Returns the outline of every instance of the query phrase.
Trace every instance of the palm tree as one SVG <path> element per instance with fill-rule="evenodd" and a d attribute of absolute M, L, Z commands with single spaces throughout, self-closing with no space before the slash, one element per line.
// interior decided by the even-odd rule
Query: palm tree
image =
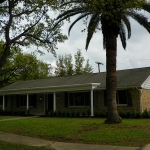
<path fill-rule="evenodd" d="M 150 13 L 150 3 L 140 0 L 66 0 L 68 1 L 63 1 L 63 2 L 60 7 L 61 8 L 65 7 L 64 11 L 62 12 L 58 15 L 56 25 L 69 18 L 73 16 L 78 15 L 78 16 L 75 20 L 70 26 L 68 32 L 69 33 L 74 25 L 80 20 L 90 18 L 88 22 L 88 20 L 86 20 L 88 24 L 87 27 L 87 34 L 86 45 L 85 47 L 87 51 L 88 47 L 88 46 L 92 37 L 96 30 L 101 30 L 103 35 L 103 46 L 105 50 L 106 48 L 106 82 L 107 98 L 108 112 L 108 116 L 105 122 L 106 123 L 120 123 L 121 119 L 119 115 L 117 110 L 116 97 L 117 77 L 116 76 L 116 65 L 117 43 L 117 39 L 118 35 L 120 36 L 123 48 L 125 49 L 126 47 L 126 33 L 128 33 L 127 37 L 130 38 L 131 34 L 131 25 L 129 19 L 129 17 L 131 17 L 135 20 L 142 26 L 150 33 L 150 24 L 145 16 L 138 10 L 144 10 L 149 13 Z"/>

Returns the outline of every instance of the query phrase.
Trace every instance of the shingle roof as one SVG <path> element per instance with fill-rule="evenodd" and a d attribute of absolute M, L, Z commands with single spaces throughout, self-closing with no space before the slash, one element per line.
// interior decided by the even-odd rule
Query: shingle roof
<path fill-rule="evenodd" d="M 32 89 L 30 88 L 45 87 L 55 86 L 72 85 L 77 84 L 96 83 L 101 83 L 100 86 L 100 88 L 105 88 L 106 86 L 106 82 L 105 77 L 106 79 L 106 73 L 104 72 L 100 73 L 97 73 L 81 75 L 77 75 L 65 77 L 55 77 L 46 79 L 30 80 L 26 81 L 22 81 L 16 82 L 1 89 L 0 91 L 3 90 L 12 90 L 12 89 L 16 90 L 29 88 Z M 147 79 L 150 74 L 150 67 L 146 67 L 144 68 L 130 69 L 117 71 L 117 87 L 122 87 L 120 88 L 127 87 L 131 87 L 135 86 L 136 87 L 140 87 L 145 80 Z"/>

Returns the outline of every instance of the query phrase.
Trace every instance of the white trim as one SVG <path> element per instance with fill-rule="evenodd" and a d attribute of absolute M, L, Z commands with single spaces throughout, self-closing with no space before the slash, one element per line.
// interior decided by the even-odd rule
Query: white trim
<path fill-rule="evenodd" d="M 93 107 L 93 88 L 91 91 L 91 116 L 94 116 Z"/>
<path fill-rule="evenodd" d="M 27 105 L 26 106 L 28 112 L 29 109 L 29 95 L 27 93 Z"/>
<path fill-rule="evenodd" d="M 45 92 L 44 95 L 44 115 L 46 111 L 46 107 L 45 96 Z"/>
<path fill-rule="evenodd" d="M 54 86 L 40 87 L 32 88 L 16 89 L 4 90 L 0 90 L 0 94 L 8 94 L 6 95 L 14 94 L 18 94 L 33 93 L 40 93 L 53 92 L 57 92 L 62 91 L 60 92 L 67 91 L 73 91 L 84 90 L 88 90 L 97 88 L 100 84 L 101 83 L 87 83 L 85 84 L 76 84 L 70 85 Z"/>
<path fill-rule="evenodd" d="M 145 89 L 150 89 L 150 76 L 148 76 L 148 78 L 143 82 L 144 83 L 140 86 Z"/>
<path fill-rule="evenodd" d="M 53 110 L 55 113 L 56 109 L 56 93 L 54 91 L 53 96 Z"/>

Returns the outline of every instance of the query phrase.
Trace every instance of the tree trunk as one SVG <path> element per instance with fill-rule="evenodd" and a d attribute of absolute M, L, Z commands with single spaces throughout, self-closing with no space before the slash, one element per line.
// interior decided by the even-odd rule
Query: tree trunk
<path fill-rule="evenodd" d="M 107 121 L 106 119 L 105 123 L 121 123 L 121 118 L 118 113 L 117 109 L 116 96 L 117 79 L 116 72 L 116 63 L 117 45 L 117 38 L 116 34 L 113 34 L 113 32 L 108 32 L 110 33 L 105 36 L 106 40 L 106 86 L 107 98 L 108 112 Z"/>

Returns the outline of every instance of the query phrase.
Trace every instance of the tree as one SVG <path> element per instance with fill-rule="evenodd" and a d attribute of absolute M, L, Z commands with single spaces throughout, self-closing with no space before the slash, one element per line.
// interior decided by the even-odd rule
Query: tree
<path fill-rule="evenodd" d="M 55 56 L 55 51 L 57 43 L 62 42 L 68 38 L 65 35 L 61 34 L 60 26 L 53 26 L 54 21 L 55 20 L 50 18 L 49 13 L 50 15 L 50 10 L 54 10 L 56 8 L 55 6 L 57 2 L 56 0 L 49 1 L 45 0 L 41 1 L 42 0 L 3 0 L 0 4 L 0 29 L 1 39 L 4 40 L 3 49 L 3 53 L 0 54 L 0 67 L 1 69 L 4 65 L 8 56 L 10 55 L 10 50 L 12 46 L 24 46 L 28 48 L 28 47 L 32 46 L 32 49 L 36 49 L 37 51 L 41 52 L 45 50 L 54 54 Z"/>
<path fill-rule="evenodd" d="M 57 61 L 56 62 L 56 66 L 57 66 L 55 70 L 55 75 L 58 76 L 67 76 L 76 75 L 85 74 L 92 73 L 93 68 L 92 67 L 89 63 L 89 60 L 86 60 L 86 63 L 84 67 L 83 65 L 85 60 L 83 56 L 82 55 L 81 50 L 78 50 L 76 54 L 74 55 L 75 61 L 75 65 L 74 65 L 72 57 L 72 55 L 70 54 L 63 56 L 59 56 Z"/>
<path fill-rule="evenodd" d="M 120 36 L 123 48 L 126 49 L 126 31 L 129 39 L 131 35 L 131 27 L 129 17 L 133 18 L 135 20 L 142 26 L 150 33 L 150 24 L 147 18 L 142 14 L 140 10 L 143 10 L 150 13 L 150 3 L 145 0 L 64 0 L 60 7 L 61 11 L 60 15 L 58 15 L 56 25 L 60 23 L 64 20 L 76 15 L 80 15 L 73 22 L 70 26 L 68 32 L 69 33 L 74 25 L 80 20 L 84 18 L 84 22 L 87 26 L 87 34 L 86 45 L 85 47 L 87 51 L 91 38 L 92 40 L 93 35 L 97 30 L 101 30 L 103 35 L 103 46 L 106 51 L 106 87 L 107 95 L 108 115 L 107 119 L 104 123 L 120 123 L 122 119 L 120 117 L 117 110 L 116 97 L 117 78 L 116 75 L 116 66 L 117 44 L 117 38 L 119 34 Z"/>
<path fill-rule="evenodd" d="M 7 85 L 17 81 L 20 80 L 27 80 L 36 79 L 47 78 L 49 75 L 49 69 L 48 64 L 45 63 L 39 60 L 37 60 L 36 56 L 33 54 L 28 54 L 22 53 L 20 49 L 16 47 L 12 47 L 11 50 L 11 52 L 3 68 L 0 69 L 0 88 Z M 3 42 L 0 42 L 0 53 L 2 52 L 2 45 L 4 44 L 1 44 Z"/>

